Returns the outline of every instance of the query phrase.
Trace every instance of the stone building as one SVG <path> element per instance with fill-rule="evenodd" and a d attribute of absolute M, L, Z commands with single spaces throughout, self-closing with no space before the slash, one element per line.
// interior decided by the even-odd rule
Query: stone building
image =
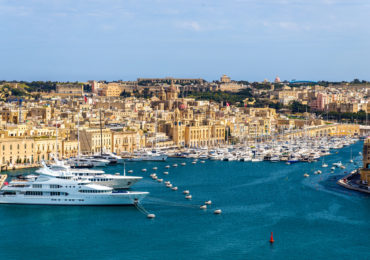
<path fill-rule="evenodd" d="M 74 95 L 83 95 L 84 92 L 83 85 L 79 83 L 73 84 L 75 83 L 70 83 L 72 84 L 57 84 L 56 87 L 56 92 L 57 94 Z"/>
<path fill-rule="evenodd" d="M 80 130 L 80 138 L 79 136 L 80 142 L 80 147 L 81 153 L 86 154 L 91 154 L 100 153 L 101 150 L 112 151 L 112 133 L 110 129 L 102 129 L 102 131 L 99 129 L 90 128 L 92 129 L 86 129 Z"/>
<path fill-rule="evenodd" d="M 369 186 L 370 186 L 370 138 L 367 138 L 364 143 L 363 150 L 363 167 L 364 168 L 360 169 L 361 181 Z"/>

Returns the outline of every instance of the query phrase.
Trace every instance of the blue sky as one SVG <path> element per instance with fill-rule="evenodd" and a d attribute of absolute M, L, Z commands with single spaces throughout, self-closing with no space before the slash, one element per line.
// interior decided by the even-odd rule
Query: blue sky
<path fill-rule="evenodd" d="M 210 80 L 218 79 L 222 74 L 226 74 L 237 80 L 261 81 L 266 78 L 272 80 L 278 75 L 281 79 L 330 80 L 351 80 L 355 78 L 370 80 L 370 71 L 368 63 L 370 59 L 370 0 L 218 0 L 204 1 L 186 0 L 182 1 L 170 0 L 124 0 L 0 0 L 0 79 L 11 80 L 38 80 L 83 81 L 91 79 L 104 80 L 132 80 L 138 77 L 163 77 L 167 76 L 180 77 L 204 78 Z"/>

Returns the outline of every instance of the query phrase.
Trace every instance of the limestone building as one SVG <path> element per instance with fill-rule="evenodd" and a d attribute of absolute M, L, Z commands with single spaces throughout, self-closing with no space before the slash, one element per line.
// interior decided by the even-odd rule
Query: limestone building
<path fill-rule="evenodd" d="M 364 143 L 363 150 L 363 167 L 360 171 L 361 177 L 361 181 L 369 186 L 370 186 L 370 138 L 367 138 Z"/>

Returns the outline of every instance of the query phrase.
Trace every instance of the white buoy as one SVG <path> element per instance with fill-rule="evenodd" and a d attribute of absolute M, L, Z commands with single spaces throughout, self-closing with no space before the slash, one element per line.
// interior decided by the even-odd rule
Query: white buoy
<path fill-rule="evenodd" d="M 170 165 L 166 165 L 165 168 L 170 168 Z"/>
<path fill-rule="evenodd" d="M 183 194 L 189 194 L 191 192 L 189 190 L 185 190 L 184 189 Z"/>
<path fill-rule="evenodd" d="M 133 170 L 129 170 L 128 173 L 133 173 Z"/>
<path fill-rule="evenodd" d="M 192 164 L 196 164 L 196 161 L 193 161 Z"/>
<path fill-rule="evenodd" d="M 306 178 L 309 177 L 309 174 L 305 173 L 303 176 Z"/>
<path fill-rule="evenodd" d="M 151 168 L 154 170 L 155 170 L 159 169 L 156 167 Z"/>
<path fill-rule="evenodd" d="M 157 176 L 153 176 L 152 178 L 153 180 L 157 180 L 159 178 Z"/>
<path fill-rule="evenodd" d="M 173 164 L 173 167 L 177 167 L 179 165 L 177 164 Z"/>
<path fill-rule="evenodd" d="M 168 172 L 163 172 L 163 174 L 168 175 L 170 173 Z"/>
<path fill-rule="evenodd" d="M 207 209 L 207 205 L 202 205 L 201 204 L 200 209 Z"/>
<path fill-rule="evenodd" d="M 151 219 L 155 218 L 155 214 L 149 214 L 148 213 L 147 218 Z"/>
<path fill-rule="evenodd" d="M 141 170 L 144 172 L 146 172 L 148 170 L 144 168 L 144 169 Z"/>
<path fill-rule="evenodd" d="M 200 161 L 201 163 L 205 163 L 205 161 Z"/>
<path fill-rule="evenodd" d="M 190 195 L 186 195 L 185 198 L 189 200 L 192 199 L 192 195 L 188 194 Z"/>
<path fill-rule="evenodd" d="M 221 214 L 222 213 L 221 209 L 216 209 L 214 212 L 214 214 Z"/>
<path fill-rule="evenodd" d="M 170 184 L 170 181 L 166 181 L 163 183 L 167 184 Z"/>
<path fill-rule="evenodd" d="M 187 164 L 184 162 L 180 164 L 183 166 L 185 166 Z"/>
<path fill-rule="evenodd" d="M 174 191 L 177 191 L 178 189 L 178 187 L 177 186 L 170 188 Z"/>
<path fill-rule="evenodd" d="M 172 188 L 172 184 L 167 184 L 166 187 L 168 188 Z"/>
<path fill-rule="evenodd" d="M 163 179 L 157 179 L 158 182 L 163 182 Z"/>
<path fill-rule="evenodd" d="M 204 203 L 207 205 L 211 205 L 213 203 L 211 202 L 213 201 L 209 200 Z"/>

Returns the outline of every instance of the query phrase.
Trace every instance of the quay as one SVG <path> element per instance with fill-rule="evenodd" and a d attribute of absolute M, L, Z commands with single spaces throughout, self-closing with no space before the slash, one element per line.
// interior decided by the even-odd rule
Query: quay
<path fill-rule="evenodd" d="M 370 194 L 370 138 L 366 138 L 364 142 L 363 151 L 363 167 L 359 169 L 356 169 L 346 176 L 337 181 L 337 184 L 348 189 L 349 189 Z"/>
<path fill-rule="evenodd" d="M 4 171 L 15 170 L 24 169 L 33 168 L 37 168 L 41 167 L 41 164 L 37 163 L 33 163 L 35 164 L 19 164 L 11 166 L 4 164 L 0 166 L 0 172 Z"/>
<path fill-rule="evenodd" d="M 0 189 L 1 189 L 4 183 L 8 176 L 6 174 L 2 174 L 1 176 L 0 174 Z"/>
<path fill-rule="evenodd" d="M 337 184 L 343 187 L 348 189 L 366 193 L 369 194 L 370 194 L 370 187 L 362 184 L 361 181 L 361 176 L 359 170 L 359 169 L 352 171 L 351 173 L 342 178 L 337 181 Z"/>

